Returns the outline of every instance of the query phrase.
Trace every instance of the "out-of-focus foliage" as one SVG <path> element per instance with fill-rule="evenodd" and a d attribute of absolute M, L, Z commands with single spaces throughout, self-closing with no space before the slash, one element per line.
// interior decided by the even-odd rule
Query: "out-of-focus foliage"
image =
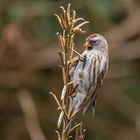
<path fill-rule="evenodd" d="M 82 52 L 84 48 L 82 46 L 87 35 L 96 32 L 104 35 L 108 39 L 110 54 L 110 67 L 99 98 L 97 103 L 97 107 L 94 120 L 92 117 L 90 111 L 85 118 L 87 125 L 87 132 L 86 139 L 91 140 L 140 140 L 140 76 L 139 72 L 140 68 L 140 21 L 139 17 L 140 13 L 140 2 L 137 0 L 85 0 L 36 0 L 0 0 L 0 139 L 5 140 L 29 140 L 31 139 L 25 122 L 23 113 L 18 100 L 17 95 L 25 88 L 30 94 L 36 106 L 42 131 L 47 138 L 54 140 L 57 138 L 55 132 L 58 115 L 55 102 L 49 94 L 49 91 L 54 91 L 58 96 L 62 87 L 62 80 L 61 71 L 58 66 L 60 61 L 58 55 L 59 48 L 55 33 L 60 30 L 57 20 L 54 14 L 59 12 L 59 5 L 67 6 L 70 1 L 72 5 L 72 9 L 76 10 L 78 17 L 82 17 L 86 20 L 90 21 L 90 24 L 86 25 L 85 28 L 88 32 L 84 35 L 78 35 L 75 40 L 76 48 L 79 52 Z"/>

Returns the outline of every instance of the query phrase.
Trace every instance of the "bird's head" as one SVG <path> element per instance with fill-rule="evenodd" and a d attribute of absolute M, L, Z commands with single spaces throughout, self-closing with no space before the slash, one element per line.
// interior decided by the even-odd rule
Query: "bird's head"
<path fill-rule="evenodd" d="M 104 50 L 108 49 L 107 41 L 106 41 L 104 37 L 98 34 L 93 34 L 89 35 L 86 39 L 86 43 L 83 45 L 88 49 L 86 50 L 91 50 L 95 48 L 96 49 L 100 50 Z"/>

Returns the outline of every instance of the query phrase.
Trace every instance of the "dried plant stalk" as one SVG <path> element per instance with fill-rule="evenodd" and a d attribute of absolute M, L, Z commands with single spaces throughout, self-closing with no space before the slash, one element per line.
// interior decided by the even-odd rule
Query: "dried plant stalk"
<path fill-rule="evenodd" d="M 58 33 L 56 34 L 58 38 L 61 50 L 59 53 L 61 61 L 61 64 L 63 79 L 64 86 L 62 90 L 61 97 L 59 100 L 55 95 L 51 93 L 53 96 L 58 105 L 58 109 L 60 109 L 60 115 L 58 121 L 58 127 L 59 131 L 57 131 L 58 139 L 61 140 L 68 140 L 70 137 L 70 133 L 73 131 L 81 132 L 82 133 L 78 133 L 82 136 L 84 136 L 84 132 L 82 135 L 83 129 L 83 127 L 82 122 L 79 123 L 75 125 L 74 124 L 70 125 L 68 125 L 72 118 L 74 118 L 80 110 L 80 109 L 74 114 L 71 113 L 70 108 L 73 99 L 72 95 L 76 89 L 78 87 L 72 87 L 73 82 L 69 80 L 71 79 L 69 77 L 70 65 L 70 61 L 71 63 L 73 58 L 74 53 L 80 57 L 82 56 L 75 50 L 74 49 L 74 38 L 77 33 L 86 33 L 81 28 L 83 25 L 89 23 L 88 21 L 84 21 L 84 19 L 82 18 L 76 18 L 76 12 L 73 10 L 71 10 L 71 7 L 69 3 L 67 9 L 61 6 L 59 7 L 62 9 L 62 13 L 58 15 L 59 14 L 55 14 L 57 18 L 62 29 L 62 33 Z M 81 21 L 81 23 L 80 24 L 76 23 L 78 22 Z"/>

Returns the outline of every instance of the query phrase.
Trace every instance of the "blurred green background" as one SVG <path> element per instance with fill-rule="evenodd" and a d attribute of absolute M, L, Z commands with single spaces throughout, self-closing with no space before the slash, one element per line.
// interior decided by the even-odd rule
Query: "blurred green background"
<path fill-rule="evenodd" d="M 98 99 L 96 111 L 94 119 L 92 117 L 90 111 L 85 118 L 85 121 L 87 125 L 86 138 L 88 140 L 140 140 L 140 1 L 138 0 L 67 0 L 0 0 L 0 140 L 31 140 L 25 121 L 25 116 L 21 107 L 19 95 L 23 92 L 29 92 L 36 107 L 41 129 L 43 133 L 48 140 L 57 140 L 55 130 L 57 127 L 57 120 L 59 113 L 57 110 L 57 106 L 53 98 L 49 94 L 50 90 L 59 95 L 61 93 L 62 85 L 62 80 L 61 71 L 58 66 L 60 63 L 58 55 L 59 48 L 57 39 L 55 34 L 57 31 L 61 31 L 56 18 L 54 14 L 60 12 L 59 5 L 66 7 L 69 2 L 72 4 L 72 9 L 76 10 L 78 17 L 82 17 L 91 22 L 82 28 L 87 31 L 85 35 L 78 35 L 75 39 L 76 49 L 81 53 L 84 49 L 82 46 L 86 37 L 90 34 L 96 32 L 104 35 L 108 41 L 110 53 L 110 63 L 109 70 L 107 75 L 99 98 Z M 24 100 L 27 108 L 29 107 L 26 98 Z"/>

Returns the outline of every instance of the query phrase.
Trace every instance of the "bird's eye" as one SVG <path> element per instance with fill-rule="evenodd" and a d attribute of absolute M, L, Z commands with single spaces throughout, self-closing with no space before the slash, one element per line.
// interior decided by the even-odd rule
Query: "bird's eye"
<path fill-rule="evenodd" d="M 93 40 L 94 43 L 98 42 L 96 41 L 98 40 Z"/>
<path fill-rule="evenodd" d="M 98 40 L 89 40 L 89 43 L 95 44 L 97 41 Z"/>

